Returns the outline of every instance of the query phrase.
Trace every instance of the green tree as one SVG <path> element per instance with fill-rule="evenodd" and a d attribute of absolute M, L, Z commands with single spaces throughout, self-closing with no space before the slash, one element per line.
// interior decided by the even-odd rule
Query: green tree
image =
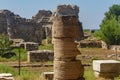
<path fill-rule="evenodd" d="M 10 42 L 8 37 L 2 34 L 1 36 L 0 34 L 0 56 L 2 56 L 7 52 L 11 49 L 10 48 L 11 42 Z"/>
<path fill-rule="evenodd" d="M 100 31 L 99 31 L 95 34 L 98 36 L 104 41 L 108 44 L 111 45 L 120 45 L 120 5 L 113 5 L 113 6 L 109 8 L 109 11 L 105 13 L 105 16 L 100 26 Z"/>

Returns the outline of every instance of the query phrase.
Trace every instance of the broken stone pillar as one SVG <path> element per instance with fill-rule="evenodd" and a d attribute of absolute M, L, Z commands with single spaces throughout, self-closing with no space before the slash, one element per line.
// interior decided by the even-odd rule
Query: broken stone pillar
<path fill-rule="evenodd" d="M 79 51 L 77 48 L 77 44 L 74 41 L 74 39 L 78 37 L 80 34 L 77 29 L 78 25 L 79 25 L 78 16 L 75 16 L 77 15 L 73 13 L 75 11 L 73 9 L 73 12 L 70 9 L 70 11 L 67 12 L 63 13 L 62 14 L 61 9 L 64 9 L 64 11 L 66 7 L 70 7 L 71 9 L 75 7 L 77 6 L 64 5 L 62 6 L 58 6 L 58 12 L 55 17 L 54 19 L 53 26 L 53 33 L 52 31 L 53 35 L 52 35 L 54 38 L 54 80 L 84 80 L 83 75 L 83 71 L 84 71 L 80 60 L 76 60 L 76 56 L 81 53 Z M 71 11 L 71 15 L 70 12 Z"/>
<path fill-rule="evenodd" d="M 115 60 L 97 60 L 93 61 L 93 69 L 95 73 L 95 75 L 97 78 L 97 80 L 114 80 L 114 78 L 120 75 L 120 62 Z"/>
<path fill-rule="evenodd" d="M 79 7 L 75 5 L 59 5 L 55 11 L 53 12 L 52 16 L 51 16 L 49 21 L 52 22 L 54 22 L 56 16 L 60 15 L 63 16 L 76 16 L 76 20 L 77 19 L 80 17 L 78 15 L 79 11 Z M 79 34 L 75 34 L 78 36 L 74 39 L 76 40 L 79 40 L 83 38 L 84 36 L 82 25 L 82 24 L 78 19 L 77 22 L 78 20 L 76 27 L 76 32 Z M 53 35 L 54 28 L 53 27 L 55 26 L 52 26 L 52 42 L 54 45 L 54 35 L 53 37 L 54 33 Z M 71 28 L 73 28 L 72 26 Z M 69 24 L 70 24 L 70 23 L 69 22 Z M 72 32 L 71 31 L 71 33 L 72 33 Z"/>

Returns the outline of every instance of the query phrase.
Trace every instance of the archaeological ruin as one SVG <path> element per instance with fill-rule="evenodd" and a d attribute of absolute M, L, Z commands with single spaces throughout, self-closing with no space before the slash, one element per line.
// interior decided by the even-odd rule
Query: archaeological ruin
<path fill-rule="evenodd" d="M 116 80 L 114 78 L 118 76 L 119 76 L 120 70 L 120 62 L 115 60 L 94 60 L 93 63 L 93 68 L 95 76 L 97 79 L 98 80 Z"/>
<path fill-rule="evenodd" d="M 39 10 L 37 14 L 30 19 L 23 18 L 16 14 L 15 14 L 12 12 L 8 10 L 0 10 L 0 34 L 5 34 L 9 36 L 9 38 L 13 40 L 14 39 L 23 39 L 25 43 L 26 42 L 35 42 L 41 44 L 42 40 L 45 39 L 46 39 L 46 44 L 50 44 L 51 42 L 51 38 L 53 41 L 52 36 L 52 29 L 53 19 L 57 11 L 57 10 L 52 13 L 50 10 Z M 78 14 L 79 10 L 78 8 L 73 9 L 76 11 L 71 11 L 71 9 L 67 8 L 63 9 L 61 9 L 62 13 L 63 11 L 65 15 L 68 14 L 68 15 L 72 13 L 72 14 L 74 13 L 78 18 Z M 81 34 L 76 39 L 76 40 L 80 40 L 82 36 L 83 37 L 84 36 L 83 33 L 82 23 L 80 22 L 78 22 L 78 26 L 76 30 L 79 30 L 76 32 L 80 32 Z M 71 13 L 68 13 L 69 12 Z"/>
<path fill-rule="evenodd" d="M 75 39 L 80 38 L 82 34 L 81 33 L 83 32 L 78 31 L 80 26 L 80 21 L 79 23 L 78 16 L 79 8 L 75 5 L 76 6 L 70 5 L 59 5 L 57 8 L 56 12 L 54 14 L 53 23 L 52 32 L 52 36 L 54 39 L 54 80 L 84 80 L 83 76 L 84 70 L 80 60 L 76 60 L 76 56 L 81 53 L 79 51 L 77 48 L 77 44 L 74 41 Z"/>
<path fill-rule="evenodd" d="M 53 61 L 54 52 L 50 50 L 35 50 L 31 51 L 28 51 L 27 56 L 27 57 L 28 60 L 26 61 L 31 62 L 40 62 L 49 61 Z"/>
<path fill-rule="evenodd" d="M 0 10 L 0 34 L 4 34 L 8 35 L 10 39 L 22 39 L 26 42 L 36 42 L 40 44 L 41 44 L 41 40 L 45 38 L 46 38 L 46 33 L 44 27 L 46 27 L 46 25 L 48 26 L 49 24 L 50 28 L 52 24 L 50 23 L 52 22 L 48 22 L 49 19 L 52 14 L 52 12 L 50 11 L 44 10 L 40 10 L 36 15 L 31 18 L 33 19 L 28 19 L 20 17 L 19 15 L 15 14 L 12 12 L 8 10 Z"/>

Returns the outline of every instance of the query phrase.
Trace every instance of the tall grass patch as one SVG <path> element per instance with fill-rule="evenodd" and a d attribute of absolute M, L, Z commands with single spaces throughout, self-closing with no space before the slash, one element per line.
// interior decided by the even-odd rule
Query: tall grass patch
<path fill-rule="evenodd" d="M 0 64 L 0 73 L 10 73 L 14 76 L 16 76 L 18 74 L 17 70 L 5 64 Z"/>
<path fill-rule="evenodd" d="M 15 61 L 19 59 L 19 54 L 20 52 L 20 57 L 21 61 L 26 61 L 27 59 L 27 51 L 26 50 L 21 48 L 22 49 L 13 49 L 12 51 L 16 53 L 16 56 L 14 56 L 11 58 L 10 59 L 11 61 Z"/>

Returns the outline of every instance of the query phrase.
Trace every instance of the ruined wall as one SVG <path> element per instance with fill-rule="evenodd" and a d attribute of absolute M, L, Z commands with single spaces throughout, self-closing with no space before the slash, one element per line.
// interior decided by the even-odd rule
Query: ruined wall
<path fill-rule="evenodd" d="M 45 25 L 46 24 L 48 20 L 42 19 L 48 17 L 49 17 L 51 13 L 51 11 L 47 11 L 43 10 L 39 11 L 34 17 L 35 18 L 30 19 L 26 19 L 21 17 L 20 16 L 15 14 L 12 12 L 8 10 L 0 10 L 0 34 L 8 34 L 10 38 L 14 39 L 19 38 L 21 38 L 25 41 L 41 43 L 42 38 L 47 35 L 43 34 L 41 34 L 45 32 L 44 28 L 43 30 L 43 25 Z M 44 20 L 44 24 L 43 22 Z"/>
<path fill-rule="evenodd" d="M 83 68 L 80 60 L 76 60 L 76 56 L 81 53 L 79 51 L 77 48 L 77 44 L 74 41 L 74 39 L 80 37 L 80 33 L 81 34 L 78 30 L 79 23 L 78 18 L 74 12 L 76 11 L 74 10 L 79 8 L 77 6 L 65 5 L 61 5 L 57 7 L 57 9 L 56 16 L 54 16 L 53 27 L 53 31 L 52 35 L 53 33 L 54 43 L 54 80 L 81 80 L 85 79 L 83 77 Z M 69 9 L 71 9 L 67 11 L 69 12 L 66 12 L 67 7 Z"/>
<path fill-rule="evenodd" d="M 52 14 L 53 13 L 49 10 L 39 10 L 37 14 L 31 18 L 35 21 L 42 21 L 43 19 L 43 18 L 47 18 L 45 19 L 43 20 L 45 20 L 49 21 L 46 19 L 49 18 Z M 45 22 L 46 22 L 47 21 L 45 21 Z"/>
<path fill-rule="evenodd" d="M 80 41 L 78 47 L 83 48 L 102 48 L 102 44 L 101 41 Z"/>
<path fill-rule="evenodd" d="M 39 43 L 31 42 L 22 42 L 19 44 L 21 45 L 19 46 L 27 51 L 39 50 L 38 49 L 39 45 L 37 44 Z"/>

